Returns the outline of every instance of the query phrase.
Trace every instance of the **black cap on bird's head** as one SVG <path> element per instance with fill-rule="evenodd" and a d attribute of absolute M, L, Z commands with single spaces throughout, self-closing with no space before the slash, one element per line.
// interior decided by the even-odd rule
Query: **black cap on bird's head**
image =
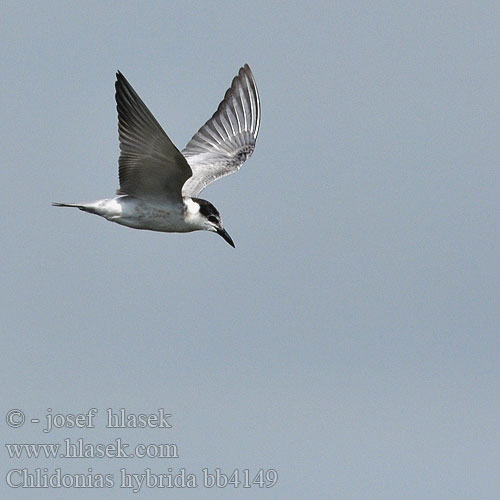
<path fill-rule="evenodd" d="M 211 225 L 211 230 L 215 232 L 221 236 L 224 240 L 234 248 L 236 247 L 232 239 L 226 230 L 224 229 L 220 215 L 218 211 L 214 206 L 214 205 L 207 201 L 199 198 L 192 198 L 199 206 L 199 210 L 200 214 L 204 216 Z"/>

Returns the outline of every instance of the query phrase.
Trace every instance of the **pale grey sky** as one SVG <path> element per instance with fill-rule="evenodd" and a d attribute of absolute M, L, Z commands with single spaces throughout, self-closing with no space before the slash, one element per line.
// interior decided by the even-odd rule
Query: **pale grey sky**
<path fill-rule="evenodd" d="M 11 499 L 275 499 L 396 500 L 497 499 L 500 488 L 500 405 L 498 145 L 498 9 L 494 2 L 268 2 L 124 2 L 3 2 L 0 30 L 2 269 L 2 434 L 6 443 L 60 443 L 68 437 L 94 443 L 177 443 L 179 458 L 13 459 L 2 449 L 2 498 Z M 237 249 L 211 233 L 169 234 L 135 231 L 77 211 L 51 208 L 51 201 L 86 201 L 112 195 L 117 186 L 118 139 L 113 87 L 116 69 L 123 72 L 180 149 L 212 114 L 241 64 L 252 66 L 262 99 L 262 124 L 254 155 L 239 173 L 210 186 L 202 195 L 219 208 Z M 114 474 L 114 488 L 29 490 L 6 486 L 8 470 L 45 468 L 66 473 Z M 278 483 L 270 489 L 203 488 L 202 469 L 277 470 Z M 137 494 L 119 488 L 120 471 L 166 473 L 170 469 L 198 475 L 196 490 L 144 488 Z M 105 409 L 125 408 L 131 413 L 171 412 L 172 429 L 105 429 Z M 30 418 L 44 418 L 51 413 L 84 413 L 98 408 L 96 428 L 43 431 Z M 21 428 L 8 428 L 3 417 L 10 408 L 24 410 L 27 421 Z"/>

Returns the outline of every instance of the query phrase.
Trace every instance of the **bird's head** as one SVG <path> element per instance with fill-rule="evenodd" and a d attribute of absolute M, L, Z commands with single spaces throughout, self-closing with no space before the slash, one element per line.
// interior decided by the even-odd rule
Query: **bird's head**
<path fill-rule="evenodd" d="M 185 198 L 185 216 L 187 221 L 194 226 L 196 230 L 205 230 L 215 232 L 221 236 L 224 240 L 234 248 L 235 246 L 232 239 L 224 228 L 222 220 L 218 211 L 210 202 L 199 198 Z"/>

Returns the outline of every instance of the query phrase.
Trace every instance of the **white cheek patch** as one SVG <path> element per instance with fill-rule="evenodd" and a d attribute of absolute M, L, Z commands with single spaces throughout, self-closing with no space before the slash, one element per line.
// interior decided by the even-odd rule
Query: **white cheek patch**
<path fill-rule="evenodd" d="M 200 209 L 200 205 L 196 202 L 191 199 L 192 198 L 188 198 L 184 200 L 187 208 L 187 210 L 190 215 L 194 215 L 198 214 Z"/>

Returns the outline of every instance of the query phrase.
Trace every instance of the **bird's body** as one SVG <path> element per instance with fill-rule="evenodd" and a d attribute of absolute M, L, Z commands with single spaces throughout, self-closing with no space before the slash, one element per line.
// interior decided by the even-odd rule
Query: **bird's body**
<path fill-rule="evenodd" d="M 253 151 L 260 123 L 260 103 L 257 88 L 250 68 L 246 64 L 234 79 L 223 100 L 214 114 L 193 137 L 182 153 L 178 151 L 148 109 L 122 74 L 117 72 L 116 99 L 118 112 L 120 147 L 119 169 L 120 187 L 115 198 L 103 199 L 87 203 L 53 203 L 54 206 L 72 207 L 101 216 L 108 220 L 131 228 L 165 232 L 186 232 L 205 230 L 216 232 L 234 247 L 234 243 L 224 228 L 218 211 L 211 203 L 196 196 L 208 185 L 219 178 L 237 171 Z"/>
<path fill-rule="evenodd" d="M 114 198 L 97 200 L 93 202 L 69 204 L 55 203 L 54 206 L 60 206 L 75 207 L 81 210 L 101 216 L 110 221 L 136 229 L 141 229 L 164 232 L 189 232 L 199 229 L 189 222 L 189 217 L 185 216 L 190 204 L 190 199 L 183 199 L 183 204 L 163 202 L 152 200 L 148 201 L 126 195 L 119 195 Z"/>

